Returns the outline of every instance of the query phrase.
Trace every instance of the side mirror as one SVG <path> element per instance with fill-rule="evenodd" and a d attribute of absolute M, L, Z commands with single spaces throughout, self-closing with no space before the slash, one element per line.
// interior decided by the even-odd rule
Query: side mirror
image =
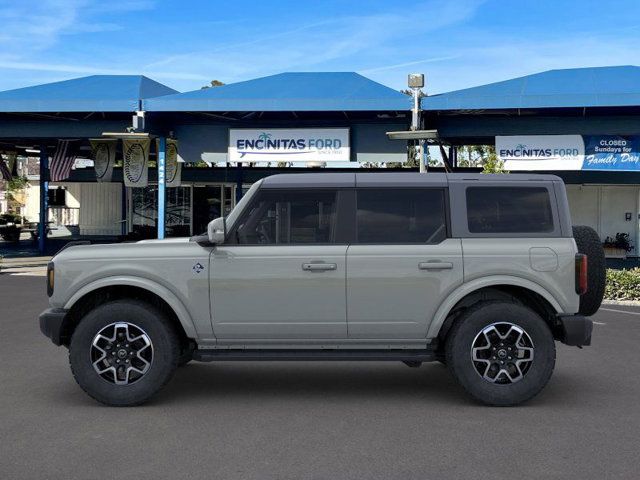
<path fill-rule="evenodd" d="M 209 241 L 210 243 L 219 245 L 225 243 L 226 233 L 226 221 L 225 217 L 219 217 L 209 222 L 207 230 Z"/>

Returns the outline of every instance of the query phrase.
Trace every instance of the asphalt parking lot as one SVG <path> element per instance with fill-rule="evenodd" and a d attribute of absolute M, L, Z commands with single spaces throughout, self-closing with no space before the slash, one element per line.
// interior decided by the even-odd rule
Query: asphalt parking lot
<path fill-rule="evenodd" d="M 179 370 L 170 384 L 147 405 L 135 408 L 108 408 L 96 403 L 78 388 L 69 372 L 66 349 L 56 347 L 38 331 L 37 316 L 47 305 L 42 276 L 0 274 L 0 477 L 8 479 L 175 478 L 267 479 L 369 479 L 486 478 L 631 479 L 640 476 L 640 422 L 640 308 L 607 306 L 595 316 L 594 346 L 582 350 L 559 345 L 555 375 L 543 393 L 525 406 L 513 408 L 488 408 L 472 403 L 440 364 L 428 364 L 416 369 L 389 363 L 249 363 L 192 364 Z"/>

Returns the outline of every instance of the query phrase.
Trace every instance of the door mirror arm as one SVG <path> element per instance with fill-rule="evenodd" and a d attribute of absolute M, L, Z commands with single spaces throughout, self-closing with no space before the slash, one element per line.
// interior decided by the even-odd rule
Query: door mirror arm
<path fill-rule="evenodd" d="M 210 242 L 208 234 L 200 234 L 202 235 L 197 235 L 190 237 L 189 241 L 194 242 L 203 247 L 208 247 L 215 246 L 215 244 Z"/>

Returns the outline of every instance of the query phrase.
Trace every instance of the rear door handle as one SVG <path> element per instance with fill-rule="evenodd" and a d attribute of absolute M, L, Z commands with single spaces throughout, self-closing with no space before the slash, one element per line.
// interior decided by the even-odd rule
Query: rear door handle
<path fill-rule="evenodd" d="M 302 263 L 302 270 L 307 271 L 332 271 L 337 269 L 337 263 Z"/>
<path fill-rule="evenodd" d="M 439 270 L 452 269 L 454 263 L 450 262 L 430 261 L 432 262 L 419 262 L 419 270 Z"/>

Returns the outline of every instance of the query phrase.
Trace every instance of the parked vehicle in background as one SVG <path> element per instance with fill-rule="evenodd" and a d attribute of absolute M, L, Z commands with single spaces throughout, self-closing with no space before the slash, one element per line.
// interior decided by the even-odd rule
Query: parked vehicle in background
<path fill-rule="evenodd" d="M 136 405 L 147 400 L 168 382 L 177 366 L 191 361 L 242 360 L 363 360 L 400 361 L 414 368 L 428 361 L 442 361 L 471 396 L 487 405 L 516 405 L 533 397 L 549 382 L 556 360 L 555 341 L 582 347 L 591 343 L 592 322 L 587 318 L 598 310 L 604 291 L 604 255 L 599 239 L 589 227 L 572 228 L 564 184 L 556 176 L 383 173 L 310 174 L 277 175 L 256 182 L 227 218 L 213 219 L 206 234 L 187 239 L 151 240 L 128 244 L 73 246 L 58 253 L 48 267 L 48 289 L 51 307 L 40 316 L 40 328 L 55 344 L 68 346 L 72 373 L 81 387 L 94 398 L 109 405 Z"/>

